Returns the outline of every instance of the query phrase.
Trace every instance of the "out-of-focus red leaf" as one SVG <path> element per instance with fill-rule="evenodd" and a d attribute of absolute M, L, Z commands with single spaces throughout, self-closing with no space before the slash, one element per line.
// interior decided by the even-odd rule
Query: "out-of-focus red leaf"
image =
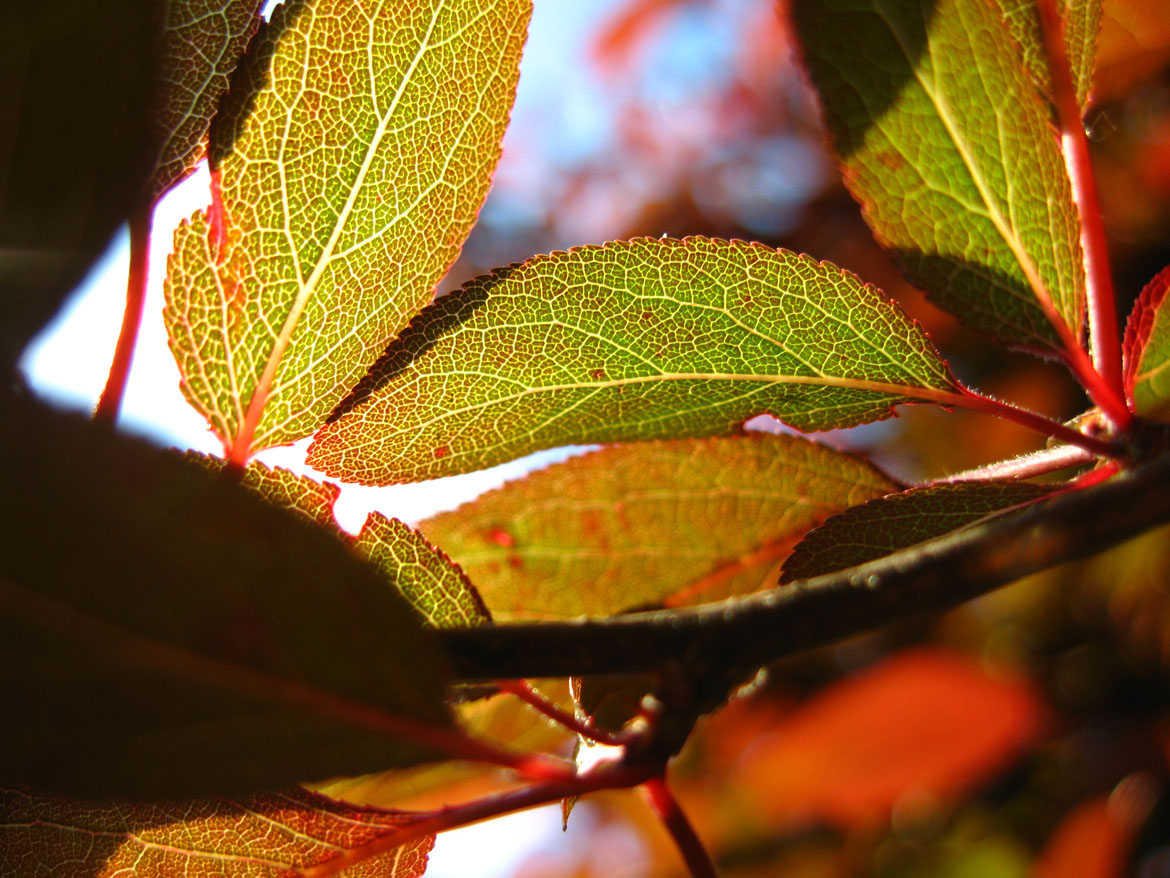
<path fill-rule="evenodd" d="M 136 878 L 210 878 L 227 875 L 261 878 L 295 878 L 303 868 L 321 865 L 414 819 L 410 814 L 371 808 L 357 808 L 293 787 L 284 790 L 229 799 L 220 797 L 163 803 L 83 802 L 0 789 L 0 872 L 6 875 L 47 874 L 69 878 L 110 878 L 132 874 Z M 428 836 L 387 851 L 346 871 L 355 878 L 416 878 L 424 873 L 435 836 Z"/>
<path fill-rule="evenodd" d="M 967 659 L 937 650 L 906 651 L 811 698 L 744 751 L 734 773 L 768 820 L 788 825 L 808 821 L 823 821 L 847 827 L 884 820 L 896 803 L 953 799 L 990 778 L 1040 734 L 1043 723 L 1042 704 L 1024 680 L 991 675 Z"/>
<path fill-rule="evenodd" d="M 1120 878 L 1125 872 L 1130 850 L 1139 827 L 1149 814 L 1157 793 L 1149 777 L 1140 773 L 1128 776 L 1119 783 L 1110 794 L 1085 801 L 1068 813 L 1050 836 L 1043 850 L 1033 864 L 1030 878 Z"/>
<path fill-rule="evenodd" d="M 592 46 L 591 56 L 599 71 L 606 73 L 619 72 L 627 68 L 640 48 L 650 39 L 672 11 L 687 0 L 626 0 L 625 4 L 615 13 L 597 35 Z"/>

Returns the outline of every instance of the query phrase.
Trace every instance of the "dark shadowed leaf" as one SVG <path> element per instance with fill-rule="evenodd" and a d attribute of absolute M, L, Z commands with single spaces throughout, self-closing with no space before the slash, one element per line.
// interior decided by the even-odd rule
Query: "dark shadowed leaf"
<path fill-rule="evenodd" d="M 1125 363 L 1125 386 L 1130 403 L 1137 414 L 1163 421 L 1170 421 L 1170 308 L 1167 304 L 1170 287 L 1170 266 L 1155 276 L 1144 288 L 1135 304 L 1126 326 L 1123 348 Z"/>
<path fill-rule="evenodd" d="M 411 821 L 411 814 L 345 805 L 294 786 L 280 791 L 230 798 L 222 797 L 137 804 L 129 802 L 84 802 L 0 789 L 0 873 L 11 876 L 44 874 L 64 878 L 172 878 L 179 875 L 191 878 L 296 878 L 301 868 L 325 865 L 347 851 Z M 367 860 L 343 873 L 354 878 L 417 878 L 424 873 L 434 836 L 427 836 Z"/>
<path fill-rule="evenodd" d="M 894 0 L 796 0 L 794 19 L 848 188 L 861 203 L 879 242 L 894 252 L 906 274 L 935 301 L 971 326 L 1016 347 L 1060 352 L 1081 334 L 1084 304 L 1084 279 L 1077 219 L 1059 145 L 1046 105 L 1026 71 L 996 7 L 991 2 Z"/>
<path fill-rule="evenodd" d="M 387 7 L 374 0 L 303 0 L 279 5 L 232 81 L 231 98 L 212 129 L 213 205 L 178 228 L 166 286 L 168 328 L 187 396 L 238 459 L 271 445 L 289 442 L 313 432 L 417 311 L 431 299 L 435 285 L 456 257 L 485 196 L 514 95 L 530 0 L 430 0 Z"/>
<path fill-rule="evenodd" d="M 296 781 L 413 763 L 439 754 L 395 736 L 404 720 L 445 727 L 451 720 L 442 702 L 445 661 L 407 603 L 333 534 L 180 457 L 21 401 L 6 400 L 4 420 L 22 427 L 0 433 L 0 466 L 9 496 L 20 499 L 3 531 L 0 558 L 0 694 L 8 706 L 0 752 L 0 777 L 4 782 L 99 796 L 182 796 L 272 788 Z"/>
<path fill-rule="evenodd" d="M 0 4 L 0 157 L 0 365 L 11 365 L 26 340 L 52 315 L 136 204 L 153 165 L 151 110 L 157 67 L 157 37 L 161 24 L 160 4 L 135 0 L 62 0 L 53 3 L 21 2 Z"/>
<path fill-rule="evenodd" d="M 918 488 L 873 500 L 847 510 L 814 529 L 797 545 L 782 567 L 781 582 L 809 578 L 855 566 L 945 534 L 994 514 L 1038 501 L 1053 493 L 1053 486 L 1006 482 L 969 482 Z"/>
<path fill-rule="evenodd" d="M 789 436 L 750 434 L 742 437 L 648 442 L 611 447 L 553 465 L 422 523 L 420 529 L 455 558 L 473 579 L 493 613 L 506 618 L 551 616 L 606 615 L 649 605 L 680 605 L 755 591 L 776 583 L 779 564 L 807 529 L 854 504 L 896 490 L 896 484 L 868 464 L 815 443 Z"/>
<path fill-rule="evenodd" d="M 459 566 L 427 540 L 420 532 L 397 520 L 374 513 L 369 516 L 355 542 L 355 548 L 386 576 L 431 625 L 439 628 L 468 627 L 492 622 L 491 617 L 475 588 Z"/>
<path fill-rule="evenodd" d="M 458 293 L 441 298 L 412 324 L 343 407 L 341 416 L 320 430 L 310 451 L 310 463 L 333 476 L 370 483 L 413 481 L 477 469 L 556 445 L 735 433 L 746 419 L 765 411 L 804 431 L 841 427 L 887 417 L 895 404 L 911 401 L 954 402 L 958 387 L 924 333 L 888 297 L 846 272 L 808 257 L 745 242 L 692 238 L 684 240 L 640 239 L 550 254 L 473 281 Z"/>
<path fill-rule="evenodd" d="M 221 98 L 227 90 L 230 77 L 260 21 L 259 12 L 264 0 L 168 0 L 160 55 L 160 85 L 155 100 L 155 141 L 157 145 L 157 160 L 146 196 L 152 201 L 193 171 L 206 154 L 208 129 Z"/>

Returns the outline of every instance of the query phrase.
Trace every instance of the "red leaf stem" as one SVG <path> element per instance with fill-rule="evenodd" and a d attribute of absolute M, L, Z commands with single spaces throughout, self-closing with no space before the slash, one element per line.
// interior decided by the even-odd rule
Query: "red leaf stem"
<path fill-rule="evenodd" d="M 976 391 L 960 386 L 963 402 L 957 403 L 968 409 L 992 415 L 1042 433 L 1056 439 L 1086 450 L 1097 456 L 1106 457 L 1116 457 L 1121 449 L 1113 443 L 1078 431 L 1064 424 L 1013 405 L 981 394 Z"/>
<path fill-rule="evenodd" d="M 106 384 L 94 414 L 96 420 L 113 424 L 117 420 L 132 362 L 145 302 L 153 203 L 147 203 L 135 209 L 129 217 L 130 245 L 130 260 L 124 316 Z"/>
<path fill-rule="evenodd" d="M 1064 24 L 1053 0 L 1038 0 L 1037 6 L 1040 14 L 1054 101 L 1061 132 L 1063 154 L 1080 220 L 1082 250 L 1085 269 L 1092 370 L 1085 370 L 1074 363 L 1074 368 L 1094 401 L 1115 423 L 1118 428 L 1125 429 L 1132 423 L 1132 416 L 1124 402 L 1121 356 L 1115 297 L 1102 218 L 1080 109 L 1072 79 L 1064 38 Z"/>
<path fill-rule="evenodd" d="M 628 742 L 628 736 L 602 728 L 587 719 L 583 720 L 562 709 L 547 699 L 523 680 L 500 680 L 495 683 L 501 690 L 512 694 L 552 720 L 584 737 L 601 744 L 612 746 L 620 746 Z"/>
<path fill-rule="evenodd" d="M 641 788 L 649 804 L 662 821 L 678 848 L 687 866 L 692 878 L 717 878 L 717 871 L 711 858 L 694 829 L 666 784 L 665 777 L 660 775 L 645 782 Z"/>

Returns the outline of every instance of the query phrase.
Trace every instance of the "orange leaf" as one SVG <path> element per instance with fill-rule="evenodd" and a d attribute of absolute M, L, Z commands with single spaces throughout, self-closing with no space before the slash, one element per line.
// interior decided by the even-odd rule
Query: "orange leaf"
<path fill-rule="evenodd" d="M 230 875 L 251 878 L 293 878 L 303 868 L 324 863 L 413 819 L 408 813 L 352 806 L 294 787 L 280 791 L 233 798 L 214 797 L 162 803 L 84 802 L 0 789 L 0 872 L 11 874 L 50 873 L 61 878 L 101 878 L 130 874 L 138 878 L 168 878 L 175 875 L 197 878 Z M 416 878 L 424 873 L 435 836 L 426 836 L 379 855 L 352 868 L 347 874 L 399 878 Z"/>
<path fill-rule="evenodd" d="M 952 799 L 989 778 L 1039 734 L 1043 716 L 1036 696 L 1026 682 L 992 676 L 968 660 L 937 650 L 906 651 L 811 698 L 744 751 L 736 769 L 739 781 L 768 818 L 784 823 L 822 820 L 842 826 L 884 820 L 896 803 L 931 798 Z"/>

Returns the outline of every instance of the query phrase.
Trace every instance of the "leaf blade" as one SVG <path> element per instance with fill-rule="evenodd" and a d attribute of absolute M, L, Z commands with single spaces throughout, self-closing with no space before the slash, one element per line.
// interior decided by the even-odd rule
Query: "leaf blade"
<path fill-rule="evenodd" d="M 435 759 L 433 750 L 388 734 L 388 727 L 447 728 L 451 720 L 444 704 L 445 660 L 408 605 L 333 535 L 269 505 L 245 490 L 184 459 L 24 403 L 4 407 L 23 427 L 0 438 L 0 463 L 7 483 L 23 498 L 20 512 L 5 530 L 0 582 L 7 610 L 1 620 L 0 689 L 22 713 L 6 726 L 0 777 L 10 783 L 98 796 L 185 795 L 270 788 L 305 779 Z"/>
<path fill-rule="evenodd" d="M 102 878 L 131 874 L 141 878 L 160 878 L 180 874 L 196 878 L 214 878 L 230 867 L 232 875 L 268 878 L 298 874 L 301 868 L 323 865 L 343 852 L 410 822 L 411 814 L 348 806 L 294 786 L 280 791 L 241 797 L 171 801 L 143 804 L 128 802 L 79 802 L 15 790 L 0 790 L 0 838 L 8 839 L 0 848 L 0 870 L 10 874 L 25 874 L 31 862 L 56 874 Z M 428 836 L 377 856 L 362 866 L 388 878 L 417 878 L 423 874 L 435 836 Z"/>
<path fill-rule="evenodd" d="M 993 5 L 948 0 L 927 6 L 899 0 L 809 0 L 794 5 L 794 19 L 848 187 L 859 202 L 877 239 L 895 254 L 905 274 L 936 302 L 972 327 L 1014 346 L 1060 354 L 1080 337 L 1083 322 L 1084 278 L 1076 214 L 1058 143 L 1044 107 Z"/>
<path fill-rule="evenodd" d="M 684 240 L 638 239 L 541 256 L 470 283 L 459 293 L 440 298 L 391 348 L 335 418 L 318 433 L 309 451 L 310 464 L 333 476 L 373 483 L 420 480 L 480 468 L 556 445 L 735 433 L 749 417 L 767 411 L 801 430 L 829 429 L 887 417 L 894 404 L 910 401 L 955 402 L 958 386 L 922 331 L 878 291 L 829 264 L 757 244 L 690 237 Z"/>
<path fill-rule="evenodd" d="M 435 628 L 467 627 L 491 623 L 492 619 L 477 590 L 460 566 L 427 540 L 423 534 L 398 520 L 374 512 L 369 517 L 354 542 L 355 549 L 374 564 Z"/>
<path fill-rule="evenodd" d="M 1124 381 L 1127 396 L 1136 414 L 1164 421 L 1170 421 L 1170 310 L 1167 306 L 1167 299 L 1170 292 L 1170 266 L 1160 272 L 1143 288 L 1128 319 L 1123 342 Z"/>
<path fill-rule="evenodd" d="M 160 51 L 161 81 L 155 99 L 157 110 L 154 118 L 158 155 L 147 191 L 148 201 L 154 202 L 173 186 L 191 173 L 206 154 L 208 132 L 220 98 L 227 92 L 231 75 L 260 23 L 261 0 L 169 0 Z"/>
<path fill-rule="evenodd" d="M 231 109 L 212 131 L 213 207 L 179 227 L 167 281 L 167 323 L 187 394 L 239 460 L 264 447 L 290 442 L 312 432 L 416 311 L 431 299 L 435 284 L 455 258 L 484 198 L 514 94 L 520 52 L 530 8 L 529 0 L 506 0 L 481 7 L 470 0 L 431 0 L 388 15 L 379 3 L 322 0 L 280 6 L 233 84 Z"/>
<path fill-rule="evenodd" d="M 505 617 L 605 615 L 664 602 L 676 605 L 757 590 L 797 538 L 821 520 L 853 504 L 897 489 L 893 482 L 866 463 L 794 437 L 756 434 L 737 438 L 661 441 L 614 446 L 557 464 L 493 491 L 454 511 L 440 514 L 420 524 L 421 530 L 447 550 L 473 577 L 492 612 Z"/>
<path fill-rule="evenodd" d="M 834 516 L 806 535 L 786 560 L 781 575 L 781 583 L 810 578 L 859 565 L 942 535 L 995 514 L 1051 496 L 1056 489 L 1050 486 L 1018 482 L 967 482 L 917 488 L 875 499 Z"/>

